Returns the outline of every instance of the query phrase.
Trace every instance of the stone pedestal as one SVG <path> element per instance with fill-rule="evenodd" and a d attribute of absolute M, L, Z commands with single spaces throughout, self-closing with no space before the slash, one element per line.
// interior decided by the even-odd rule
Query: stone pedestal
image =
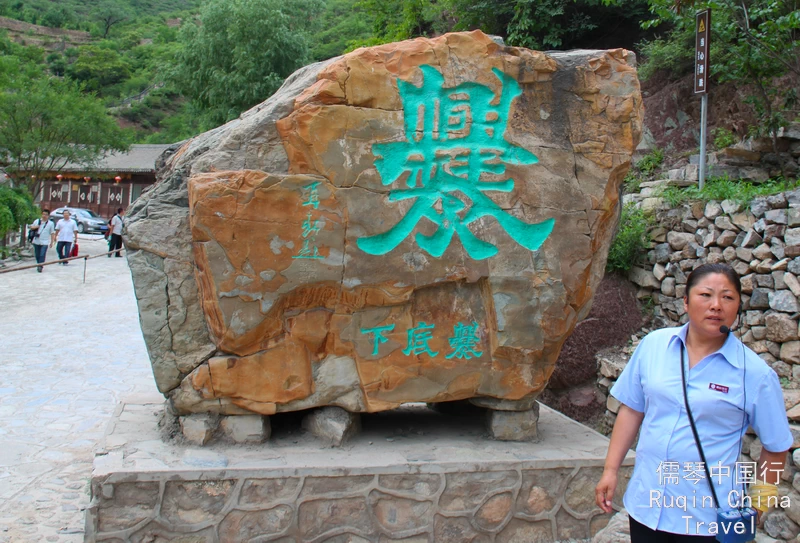
<path fill-rule="evenodd" d="M 211 440 L 217 427 L 219 417 L 213 414 L 193 414 L 179 417 L 179 422 L 183 438 L 190 444 L 199 445 L 204 445 Z"/>
<path fill-rule="evenodd" d="M 225 439 L 233 443 L 261 443 L 268 439 L 271 431 L 269 418 L 258 415 L 231 415 L 223 418 L 220 423 L 220 428 Z"/>
<path fill-rule="evenodd" d="M 334 446 L 340 446 L 357 434 L 360 428 L 359 414 L 351 413 L 339 407 L 325 407 L 313 411 L 304 417 L 302 427 L 324 441 L 330 442 Z"/>
<path fill-rule="evenodd" d="M 300 432 L 289 423 L 272 422 L 273 435 L 268 446 L 234 446 L 215 439 L 200 450 L 161 440 L 155 427 L 119 419 L 123 409 L 118 409 L 102 449 L 96 454 L 91 484 L 92 500 L 87 512 L 86 541 L 190 541 L 194 543 L 232 543 L 251 540 L 282 542 L 434 542 L 438 543 L 535 541 L 548 542 L 588 539 L 606 525 L 610 517 L 594 505 L 594 487 L 601 474 L 608 440 L 594 431 L 542 406 L 538 421 L 539 445 L 487 440 L 482 418 L 444 416 L 419 404 L 384 413 L 362 415 L 362 432 L 352 437 L 346 448 L 332 449 L 314 436 Z M 633 463 L 632 453 L 625 461 L 615 504 L 618 509 Z M 531 417 L 531 411 L 492 413 L 494 417 Z"/>
<path fill-rule="evenodd" d="M 488 424 L 490 433 L 494 439 L 504 441 L 532 441 L 537 439 L 538 435 L 537 429 L 539 417 L 539 404 L 535 402 L 531 409 L 524 411 L 511 411 L 489 410 L 488 415 Z"/>

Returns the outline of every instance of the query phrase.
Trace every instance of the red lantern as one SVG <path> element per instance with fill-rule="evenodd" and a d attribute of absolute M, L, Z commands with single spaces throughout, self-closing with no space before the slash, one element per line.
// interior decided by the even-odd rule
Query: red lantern
<path fill-rule="evenodd" d="M 63 177 L 63 175 L 59 174 L 55 176 L 60 183 Z"/>
<path fill-rule="evenodd" d="M 119 176 L 115 176 L 114 180 L 115 180 L 116 183 L 118 183 L 123 179 Z"/>
<path fill-rule="evenodd" d="M 89 182 L 91 178 L 87 176 L 85 177 L 83 177 L 84 183 L 88 183 Z"/>

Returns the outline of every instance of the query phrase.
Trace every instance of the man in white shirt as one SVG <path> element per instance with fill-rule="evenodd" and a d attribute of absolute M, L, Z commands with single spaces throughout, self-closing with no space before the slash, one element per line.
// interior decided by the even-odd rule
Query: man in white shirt
<path fill-rule="evenodd" d="M 124 209 L 121 207 L 117 209 L 117 213 L 112 218 L 110 222 L 110 228 L 111 232 L 109 242 L 109 252 L 116 250 L 115 257 L 121 257 L 122 241 L 121 233 L 122 233 Z M 111 253 L 107 256 L 111 257 Z"/>
<path fill-rule="evenodd" d="M 55 236 L 55 231 L 53 223 L 49 220 L 50 214 L 49 209 L 43 209 L 41 217 L 28 228 L 34 232 L 32 242 L 34 249 L 37 264 L 44 264 L 48 247 L 53 247 Z M 43 270 L 43 266 L 37 266 L 37 272 L 41 273 Z"/>
<path fill-rule="evenodd" d="M 59 261 L 69 257 L 71 252 L 72 243 L 77 243 L 77 223 L 71 219 L 71 213 L 66 209 L 63 214 L 63 218 L 57 222 L 55 229 L 57 238 L 57 245 L 56 245 Z M 61 265 L 67 265 L 69 262 L 62 262 Z"/>

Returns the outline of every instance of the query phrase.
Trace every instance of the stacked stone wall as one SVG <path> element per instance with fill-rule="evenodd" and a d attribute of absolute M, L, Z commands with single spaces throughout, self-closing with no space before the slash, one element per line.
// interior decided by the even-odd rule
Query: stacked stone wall
<path fill-rule="evenodd" d="M 684 324 L 688 319 L 683 302 L 688 277 L 692 270 L 705 263 L 728 263 L 740 275 L 742 286 L 742 313 L 735 330 L 744 342 L 773 368 L 788 389 L 800 388 L 800 336 L 798 328 L 800 280 L 800 189 L 754 200 L 748 208 L 729 200 L 688 205 L 659 214 L 659 226 L 651 233 L 655 245 L 647 254 L 647 264 L 632 268 L 629 278 L 640 287 L 638 298 L 652 300 L 654 316 L 668 325 Z"/>

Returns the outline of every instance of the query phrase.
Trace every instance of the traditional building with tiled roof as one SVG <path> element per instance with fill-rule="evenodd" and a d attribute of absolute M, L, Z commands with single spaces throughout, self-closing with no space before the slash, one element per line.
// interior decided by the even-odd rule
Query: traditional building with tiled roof
<path fill-rule="evenodd" d="M 54 209 L 65 206 L 89 209 L 102 216 L 112 216 L 118 207 L 126 208 L 141 195 L 141 193 L 155 182 L 156 159 L 171 145 L 146 144 L 148 145 L 132 145 L 127 153 L 110 153 L 99 159 L 88 169 L 85 165 L 68 164 L 58 173 L 49 174 L 44 182 L 38 200 L 40 207 Z"/>

